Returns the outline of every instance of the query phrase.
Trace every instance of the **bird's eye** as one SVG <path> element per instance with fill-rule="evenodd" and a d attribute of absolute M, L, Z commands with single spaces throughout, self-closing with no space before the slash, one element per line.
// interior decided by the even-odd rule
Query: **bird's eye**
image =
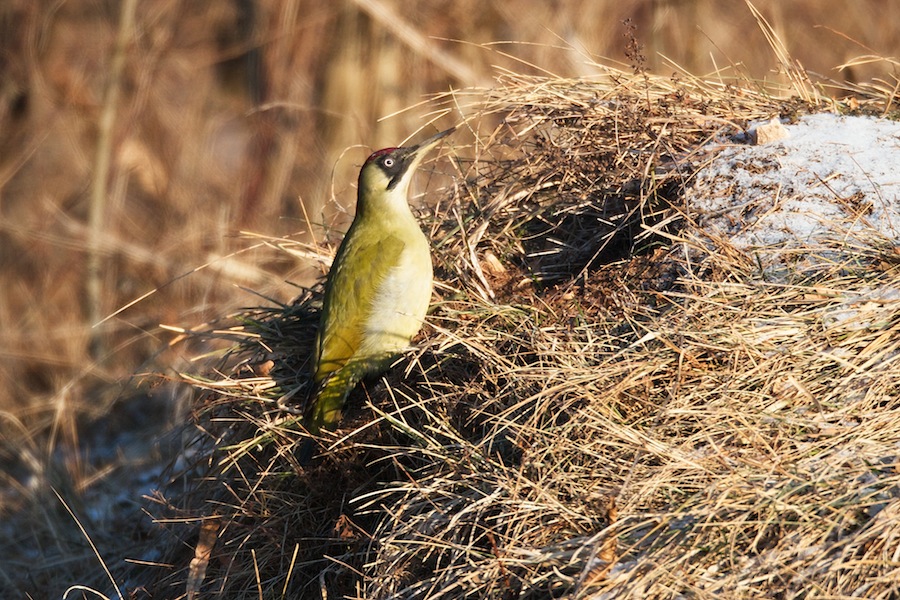
<path fill-rule="evenodd" d="M 395 163 L 394 159 L 390 157 L 385 157 L 382 162 L 382 163 L 384 167 L 389 169 L 393 167 Z"/>

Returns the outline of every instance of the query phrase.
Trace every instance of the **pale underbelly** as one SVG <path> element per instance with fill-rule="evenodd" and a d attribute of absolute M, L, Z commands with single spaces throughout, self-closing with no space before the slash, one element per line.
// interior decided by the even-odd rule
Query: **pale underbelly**
<path fill-rule="evenodd" d="M 430 301 L 432 288 L 431 265 L 429 260 L 427 264 L 423 263 L 412 269 L 409 264 L 401 264 L 391 270 L 382 282 L 378 293 L 373 301 L 369 316 L 365 323 L 362 347 L 358 354 L 362 356 L 399 352 L 408 346 L 410 340 L 421 328 Z"/>

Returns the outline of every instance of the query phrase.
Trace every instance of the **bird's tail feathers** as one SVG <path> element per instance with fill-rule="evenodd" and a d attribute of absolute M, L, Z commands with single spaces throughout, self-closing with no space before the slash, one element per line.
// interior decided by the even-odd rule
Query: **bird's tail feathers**
<path fill-rule="evenodd" d="M 356 384 L 361 378 L 363 374 L 346 366 L 332 373 L 323 383 L 313 403 L 308 420 L 307 428 L 310 433 L 317 434 L 323 429 L 334 430 L 341 419 L 343 406 L 347 397 Z"/>
<path fill-rule="evenodd" d="M 325 429 L 332 431 L 337 427 L 342 415 L 342 410 L 347 397 L 361 379 L 369 374 L 383 372 L 396 359 L 397 353 L 392 351 L 379 355 L 372 355 L 363 360 L 350 361 L 332 373 L 322 382 L 309 413 L 307 421 L 307 430 L 314 435 Z"/>

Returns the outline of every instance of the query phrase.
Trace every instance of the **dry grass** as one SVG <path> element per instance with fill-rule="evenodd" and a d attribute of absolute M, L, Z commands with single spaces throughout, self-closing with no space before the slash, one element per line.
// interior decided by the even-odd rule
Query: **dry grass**
<path fill-rule="evenodd" d="M 230 597 L 486 598 L 605 597 L 895 597 L 898 408 L 900 303 L 891 299 L 900 285 L 897 255 L 889 248 L 857 248 L 832 275 L 775 284 L 757 280 L 752 263 L 721 239 L 715 253 L 680 200 L 685 183 L 708 156 L 698 150 L 703 143 L 738 131 L 751 119 L 818 109 L 814 104 L 780 100 L 758 90 L 691 77 L 661 78 L 608 69 L 590 81 L 506 75 L 470 123 L 502 120 L 457 159 L 455 185 L 430 192 L 440 198 L 429 217 L 440 283 L 429 330 L 385 378 L 356 390 L 338 435 L 322 440 L 321 455 L 306 465 L 296 459 L 306 434 L 275 405 L 285 394 L 298 403 L 308 394 L 308 361 L 316 320 L 318 290 L 306 292 L 292 304 L 242 313 L 235 328 L 208 335 L 239 340 L 217 378 L 190 381 L 203 392 L 190 467 L 175 478 L 182 492 L 166 491 L 154 512 L 174 535 L 192 545 L 201 519 L 217 532 L 215 544 L 203 544 L 206 590 L 223 590 Z M 162 560 L 176 567 L 152 588 L 162 595 L 199 586 L 186 578 L 187 548 Z M 436 101 L 463 104 L 472 99 L 461 92 Z M 311 250 L 285 243 L 286 252 Z"/>
<path fill-rule="evenodd" d="M 7 36 L 1 44 L 18 77 L 0 89 L 0 246 L 7 292 L 2 296 L 3 531 L 11 559 L 0 566 L 0 589 L 60 592 L 70 582 L 109 585 L 99 560 L 123 588 L 171 597 L 895 596 L 896 304 L 869 291 L 898 287 L 891 248 L 862 248 L 846 259 L 842 274 L 776 285 L 755 282 L 747 258 L 722 243 L 712 255 L 681 200 L 681 190 L 708 155 L 699 146 L 754 119 L 850 106 L 822 96 L 832 84 L 806 75 L 791 55 L 781 54 L 783 87 L 749 77 L 749 61 L 700 78 L 677 66 L 706 55 L 696 36 L 671 63 L 623 42 L 618 33 L 620 17 L 584 2 L 579 26 L 549 47 L 458 45 L 417 34 L 413 27 L 382 35 L 355 11 L 305 10 L 303 1 L 264 6 L 257 28 L 239 39 L 211 39 L 237 19 L 231 8 L 182 10 L 160 4 L 136 17 L 145 44 L 134 50 L 123 71 L 126 84 L 110 186 L 110 212 L 97 246 L 104 260 L 106 315 L 150 290 L 157 291 L 106 325 L 107 353 L 87 359 L 89 307 L 74 301 L 83 289 L 87 234 L 85 193 L 101 86 L 92 67 L 113 39 L 102 9 L 70 2 L 52 19 L 38 4 L 12 3 L 0 16 L 27 33 Z M 320 231 L 341 230 L 354 163 L 344 149 L 361 138 L 390 143 L 422 123 L 413 109 L 378 123 L 378 117 L 414 104 L 426 91 L 466 84 L 448 48 L 485 81 L 493 62 L 502 72 L 490 89 L 445 93 L 416 109 L 460 111 L 472 131 L 428 186 L 437 203 L 422 217 L 433 239 L 440 283 L 429 330 L 385 378 L 356 390 L 339 436 L 327 439 L 321 458 L 300 465 L 294 454 L 305 439 L 275 404 L 286 395 L 301 403 L 308 391 L 308 363 L 319 292 L 279 285 L 284 277 L 308 284 L 329 252 L 309 241 Z M 249 286 L 275 301 L 183 335 L 160 358 L 203 393 L 192 405 L 196 427 L 169 452 L 129 437 L 135 457 L 100 458 L 101 464 L 137 470 L 175 455 L 162 491 L 144 507 L 157 521 L 138 520 L 132 509 L 91 510 L 110 506 L 111 487 L 131 503 L 142 483 L 97 468 L 87 453 L 129 418 L 119 398 L 122 388 L 135 398 L 137 428 L 168 411 L 175 386 L 109 387 L 161 346 L 158 323 L 200 323 L 234 306 L 233 285 Z M 458 2 L 432 6 L 418 33 L 476 40 L 441 26 L 491 23 L 503 31 L 520 16 L 512 3 L 490 19 Z M 627 47 L 634 66 L 677 73 L 669 78 L 627 72 L 597 64 L 582 48 L 598 22 L 618 29 L 602 48 Z M 247 91 L 223 88 L 233 76 L 228 59 L 255 54 L 272 78 L 254 105 Z M 891 112 L 897 89 L 895 78 L 854 85 L 862 111 Z M 411 81 L 406 97 L 375 98 L 358 83 L 378 66 L 379 82 Z M 768 34 L 784 39 L 785 24 L 808 8 L 796 3 L 772 16 Z M 51 489 L 69 501 L 98 549 L 94 555 Z M 846 74 L 893 63 L 842 56 Z M 279 220 L 274 236 L 237 237 L 232 232 Z M 842 7 L 830 13 L 856 26 L 871 12 Z M 217 373 L 186 361 L 227 352 Z M 565 15 L 535 14 L 529 32 Z M 666 10 L 637 15 L 641 24 L 665 21 Z M 300 118 L 315 101 L 325 102 L 318 118 Z M 692 2 L 686 23 L 711 13 Z M 801 38 L 786 39 L 789 49 L 806 46 Z"/>

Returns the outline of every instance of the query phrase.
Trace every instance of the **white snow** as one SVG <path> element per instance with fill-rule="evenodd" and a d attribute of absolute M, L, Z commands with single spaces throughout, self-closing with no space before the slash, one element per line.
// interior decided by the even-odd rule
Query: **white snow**
<path fill-rule="evenodd" d="M 699 171 L 686 199 L 700 229 L 713 238 L 721 238 L 755 258 L 766 271 L 779 272 L 790 262 L 797 269 L 799 260 L 812 268 L 823 260 L 830 261 L 845 248 L 900 242 L 900 123 L 871 117 L 848 117 L 825 113 L 803 117 L 795 124 L 786 124 L 787 137 L 762 145 L 736 145 L 725 148 L 705 167 Z"/>

